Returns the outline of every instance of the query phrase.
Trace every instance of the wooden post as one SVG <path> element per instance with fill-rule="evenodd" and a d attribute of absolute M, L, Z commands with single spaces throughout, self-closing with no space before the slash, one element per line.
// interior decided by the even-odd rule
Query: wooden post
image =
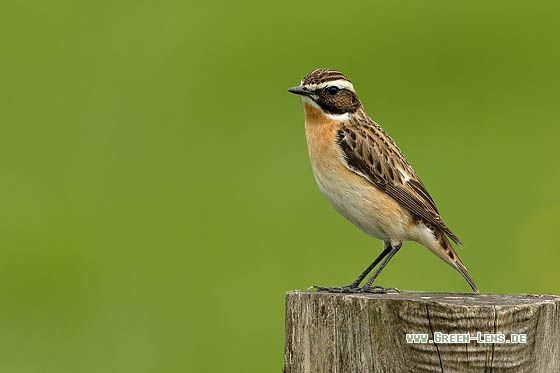
<path fill-rule="evenodd" d="M 379 294 L 338 294 L 310 291 L 289 291 L 286 297 L 286 332 L 284 366 L 284 373 L 305 372 L 554 372 L 560 372 L 560 297 L 551 295 L 508 294 L 432 293 L 403 291 L 399 293 Z M 480 340 L 467 343 L 444 343 L 436 338 L 452 338 L 452 334 L 466 335 L 479 336 Z M 427 343 L 407 343 L 406 334 L 419 333 L 418 339 L 427 336 Z M 523 338 L 522 334 L 526 336 L 526 343 L 498 343 L 499 339 Z M 484 338 L 491 343 L 481 343 Z"/>

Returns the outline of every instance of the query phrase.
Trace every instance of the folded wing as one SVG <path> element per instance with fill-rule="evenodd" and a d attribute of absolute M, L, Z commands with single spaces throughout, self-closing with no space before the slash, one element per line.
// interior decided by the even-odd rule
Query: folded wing
<path fill-rule="evenodd" d="M 463 245 L 456 235 L 449 229 L 441 218 L 435 203 L 422 182 L 416 175 L 413 169 L 394 142 L 380 126 L 368 117 L 347 120 L 338 132 L 336 140 L 343 153 L 345 165 L 352 171 L 365 178 L 378 188 L 385 192 L 428 226 L 443 232 L 458 245 Z M 355 125 L 359 119 L 360 125 Z"/>

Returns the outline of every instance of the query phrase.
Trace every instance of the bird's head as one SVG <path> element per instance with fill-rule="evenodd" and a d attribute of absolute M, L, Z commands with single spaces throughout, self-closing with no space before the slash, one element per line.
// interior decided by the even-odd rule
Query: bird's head
<path fill-rule="evenodd" d="M 353 114 L 361 107 L 361 103 L 350 80 L 340 72 L 335 70 L 321 68 L 308 73 L 301 81 L 301 85 L 288 89 L 289 92 L 302 96 L 303 103 L 313 106 L 321 110 L 325 114 L 332 117 L 345 116 Z"/>

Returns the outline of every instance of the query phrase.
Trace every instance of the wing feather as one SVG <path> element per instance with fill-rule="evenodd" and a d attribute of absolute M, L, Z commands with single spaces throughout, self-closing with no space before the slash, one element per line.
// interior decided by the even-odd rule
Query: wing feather
<path fill-rule="evenodd" d="M 390 136 L 376 123 L 365 115 L 359 118 L 346 121 L 338 132 L 336 140 L 342 151 L 347 168 L 365 178 L 378 188 L 384 191 L 417 217 L 424 221 L 427 225 L 440 230 L 450 237 L 457 245 L 462 245 L 461 241 L 447 226 L 441 218 L 435 203 L 423 184 Z"/>

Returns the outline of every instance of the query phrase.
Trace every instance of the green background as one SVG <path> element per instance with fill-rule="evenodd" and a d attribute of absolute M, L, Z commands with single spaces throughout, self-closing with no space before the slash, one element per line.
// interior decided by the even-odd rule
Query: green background
<path fill-rule="evenodd" d="M 393 136 L 432 194 L 446 222 L 466 244 L 459 253 L 483 292 L 559 293 L 560 153 L 558 148 L 560 107 L 559 6 L 552 2 L 518 2 L 376 1 L 367 6 L 354 2 L 318 2 L 50 1 L 9 1 L 0 5 L 0 108 L 2 116 L 0 206 L 0 372 L 278 372 L 282 369 L 284 292 L 314 285 L 341 285 L 349 282 L 381 251 L 381 242 L 360 232 L 336 213 L 317 190 L 308 161 L 300 100 L 286 91 L 311 70 L 320 67 L 339 68 L 353 81 L 367 112 Z M 382 285 L 425 291 L 470 291 L 462 276 L 418 244 L 407 242 L 377 282 Z"/>

